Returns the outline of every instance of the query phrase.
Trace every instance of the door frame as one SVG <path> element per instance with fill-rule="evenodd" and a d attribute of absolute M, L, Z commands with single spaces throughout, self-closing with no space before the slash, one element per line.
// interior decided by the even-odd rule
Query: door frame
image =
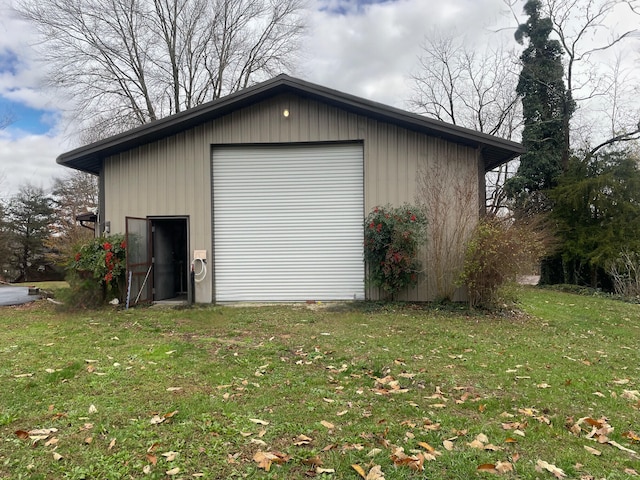
<path fill-rule="evenodd" d="M 190 241 L 190 224 L 188 215 L 155 215 L 153 216 L 147 216 L 147 219 L 150 223 L 150 243 L 152 262 L 155 267 L 154 236 L 154 221 L 184 221 L 185 227 L 185 256 L 187 260 L 184 266 L 185 271 L 182 273 L 186 273 L 187 295 L 187 299 L 188 303 L 193 303 L 193 294 L 192 285 L 190 279 L 190 265 L 189 261 L 190 257 L 189 253 Z M 153 289 L 152 294 L 153 301 L 155 302 L 155 289 Z M 152 277 L 154 276 L 155 272 L 152 272 Z"/>

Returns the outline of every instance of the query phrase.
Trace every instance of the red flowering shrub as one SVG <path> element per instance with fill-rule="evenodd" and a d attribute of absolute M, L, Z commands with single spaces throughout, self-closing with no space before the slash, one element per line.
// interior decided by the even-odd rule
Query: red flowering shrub
<path fill-rule="evenodd" d="M 393 296 L 405 287 L 417 283 L 421 265 L 417 257 L 420 246 L 425 242 L 426 226 L 426 217 L 424 212 L 418 207 L 407 205 L 400 207 L 375 207 L 365 220 L 364 225 L 365 229 L 364 242 L 365 260 L 368 266 L 368 281 Z"/>
<path fill-rule="evenodd" d="M 105 287 L 107 291 L 116 290 L 116 295 L 119 285 L 124 285 L 124 279 L 126 267 L 126 244 L 123 235 L 114 235 L 107 238 L 96 238 L 85 244 L 80 246 L 74 256 L 74 260 L 70 263 L 69 268 L 83 275 L 90 273 L 92 278 Z"/>

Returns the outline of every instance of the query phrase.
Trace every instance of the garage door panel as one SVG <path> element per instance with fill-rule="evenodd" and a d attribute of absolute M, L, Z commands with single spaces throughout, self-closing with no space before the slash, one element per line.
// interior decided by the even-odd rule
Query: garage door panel
<path fill-rule="evenodd" d="M 285 146 L 271 147 L 213 148 L 214 253 L 216 292 L 216 301 L 281 301 L 324 300 L 364 298 L 364 268 L 362 247 L 363 189 L 362 145 L 348 144 L 342 145 Z"/>

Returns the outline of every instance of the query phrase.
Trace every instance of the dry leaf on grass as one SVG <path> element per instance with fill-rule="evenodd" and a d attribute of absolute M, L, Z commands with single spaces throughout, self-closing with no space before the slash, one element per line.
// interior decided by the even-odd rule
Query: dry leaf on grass
<path fill-rule="evenodd" d="M 162 453 L 162 456 L 165 457 L 166 461 L 169 462 L 170 462 L 175 460 L 178 454 L 178 452 L 170 451 L 168 452 Z"/>
<path fill-rule="evenodd" d="M 281 464 L 286 463 L 291 457 L 281 452 L 267 452 L 259 451 L 254 455 L 253 459 L 258 465 L 259 468 L 263 469 L 268 472 L 270 470 L 272 463 Z"/>
<path fill-rule="evenodd" d="M 363 479 L 366 478 L 366 474 L 364 470 L 361 466 L 356 464 L 352 464 L 351 466 Z"/>
<path fill-rule="evenodd" d="M 585 445 L 584 447 L 586 451 L 596 456 L 598 456 L 602 455 L 602 452 L 594 448 Z"/>
<path fill-rule="evenodd" d="M 636 458 L 640 458 L 640 455 L 635 451 L 626 447 L 614 441 L 610 440 L 607 443 L 619 449 L 628 453 L 629 453 Z"/>
<path fill-rule="evenodd" d="M 332 423 L 324 420 L 320 422 L 324 427 L 330 430 L 335 429 L 335 425 Z"/>
<path fill-rule="evenodd" d="M 316 469 L 316 473 L 319 474 L 331 474 L 335 473 L 335 469 L 329 468 L 325 468 L 317 467 Z"/>
<path fill-rule="evenodd" d="M 562 469 L 559 468 L 554 465 L 548 463 L 548 462 L 541 460 L 537 460 L 536 465 L 536 471 L 541 472 L 545 470 L 549 472 L 559 479 L 564 478 L 567 476 Z"/>
<path fill-rule="evenodd" d="M 251 418 L 249 420 L 254 423 L 256 424 L 263 425 L 269 425 L 270 422 L 268 421 L 263 420 L 259 419 Z"/>

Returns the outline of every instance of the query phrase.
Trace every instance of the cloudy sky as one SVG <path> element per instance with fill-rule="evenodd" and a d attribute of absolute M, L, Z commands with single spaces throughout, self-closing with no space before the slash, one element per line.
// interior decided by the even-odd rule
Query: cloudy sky
<path fill-rule="evenodd" d="M 300 65 L 293 75 L 313 82 L 404 109 L 412 91 L 407 77 L 416 67 L 421 43 L 426 33 L 435 29 L 465 33 L 472 41 L 483 42 L 495 34 L 496 25 L 513 25 L 513 20 L 506 11 L 502 0 L 309 0 L 309 31 L 302 48 Z M 15 122 L 0 132 L 0 198 L 7 198 L 26 182 L 47 188 L 52 177 L 64 175 L 67 170 L 55 164 L 56 156 L 76 145 L 73 132 L 64 121 L 64 105 L 60 104 L 59 97 L 42 86 L 42 66 L 36 60 L 32 47 L 33 33 L 29 25 L 16 19 L 11 12 L 11 0 L 0 0 L 0 121 L 3 114 L 10 113 Z M 507 42 L 512 41 L 513 30 L 501 33 Z"/>

